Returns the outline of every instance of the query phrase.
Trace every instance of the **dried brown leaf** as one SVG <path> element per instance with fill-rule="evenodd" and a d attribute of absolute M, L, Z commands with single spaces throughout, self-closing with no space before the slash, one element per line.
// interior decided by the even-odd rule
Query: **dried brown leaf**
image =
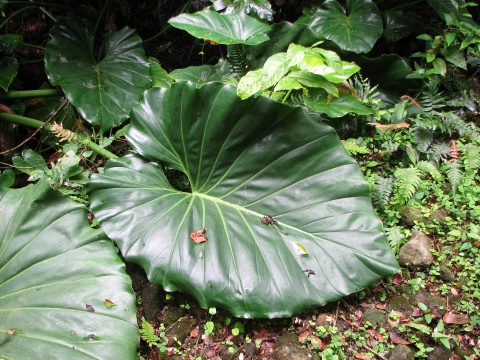
<path fill-rule="evenodd" d="M 456 314 L 451 312 L 447 312 L 443 317 L 443 322 L 446 324 L 466 324 L 470 323 L 470 318 L 468 315 L 464 314 Z"/>
<path fill-rule="evenodd" d="M 389 331 L 389 336 L 393 344 L 399 344 L 408 345 L 412 342 L 405 340 L 395 333 L 391 331 L 390 333 Z"/>

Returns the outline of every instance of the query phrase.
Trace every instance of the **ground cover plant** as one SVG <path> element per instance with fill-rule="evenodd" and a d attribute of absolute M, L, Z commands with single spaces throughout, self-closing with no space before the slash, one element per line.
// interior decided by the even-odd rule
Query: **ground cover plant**
<path fill-rule="evenodd" d="M 35 358 L 49 354 L 87 358 L 274 358 L 371 359 L 435 358 L 474 359 L 479 358 L 479 276 L 478 169 L 480 162 L 478 127 L 478 64 L 480 44 L 475 4 L 446 0 L 416 4 L 359 0 L 296 4 L 287 2 L 189 1 L 132 6 L 128 1 L 97 4 L 2 3 L 1 80 L 0 143 L 4 168 L 0 174 L 2 217 L 0 298 L 4 301 L 0 353 L 7 358 Z M 178 50 L 190 61 L 180 67 Z M 38 320 L 34 328 L 29 320 L 33 310 Z"/>

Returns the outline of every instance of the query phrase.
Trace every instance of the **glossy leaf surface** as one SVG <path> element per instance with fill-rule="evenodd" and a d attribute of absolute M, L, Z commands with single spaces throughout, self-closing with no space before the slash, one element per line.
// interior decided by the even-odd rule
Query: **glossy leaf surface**
<path fill-rule="evenodd" d="M 16 52 L 22 48 L 23 44 L 23 37 L 20 35 L 9 34 L 0 35 L 0 69 L 2 69 L 0 72 L 0 86 L 3 90 L 8 91 L 8 89 L 13 80 L 16 76 L 18 72 L 19 66 L 17 59 L 12 55 Z"/>
<path fill-rule="evenodd" d="M 223 11 L 227 14 L 232 13 L 239 13 L 244 12 L 256 16 L 257 18 L 271 22 L 273 19 L 273 11 L 271 5 L 268 0 L 217 0 L 213 2 L 213 6 L 216 11 Z"/>
<path fill-rule="evenodd" d="M 193 36 L 202 39 L 206 39 L 214 41 L 220 44 L 236 44 L 257 45 L 269 39 L 265 33 L 269 30 L 269 26 L 243 13 L 235 13 L 223 15 L 213 11 L 201 11 L 193 14 L 182 14 L 169 20 L 170 24 L 175 27 L 186 31 Z"/>
<path fill-rule="evenodd" d="M 173 70 L 169 75 L 177 82 L 182 81 L 190 81 L 197 84 L 197 86 L 203 85 L 208 82 L 217 81 L 221 81 L 222 77 L 217 69 L 210 65 L 202 65 L 200 66 L 191 66 L 186 68 Z"/>
<path fill-rule="evenodd" d="M 381 36 L 383 29 L 382 21 L 380 13 L 375 4 L 370 0 L 347 0 L 347 9 L 342 8 L 337 0 L 326 0 L 313 16 L 306 16 L 300 21 L 306 24 L 316 33 L 336 43 L 341 49 L 361 53 L 365 53 L 371 50 L 377 39 Z"/>
<path fill-rule="evenodd" d="M 92 210 L 106 232 L 117 243 L 126 259 L 141 264 L 152 282 L 161 285 L 168 291 L 181 290 L 194 295 L 203 307 L 221 306 L 238 317 L 275 317 L 288 316 L 309 307 L 323 304 L 355 291 L 395 271 L 397 264 L 371 205 L 367 184 L 355 161 L 348 156 L 336 134 L 330 127 L 316 123 L 304 111 L 285 106 L 263 97 L 239 100 L 234 87 L 218 83 L 209 83 L 197 89 L 194 83 L 183 82 L 172 85 L 171 89 L 151 89 L 146 92 L 142 103 L 134 107 L 127 139 L 139 154 L 109 161 L 104 174 L 93 175 L 88 187 Z M 192 189 L 191 193 L 176 190 L 169 184 L 160 167 L 151 161 L 162 161 L 187 175 Z"/>
<path fill-rule="evenodd" d="M 103 130 L 108 130 L 119 125 L 127 119 L 131 106 L 139 100 L 143 91 L 151 85 L 150 65 L 145 55 L 140 37 L 130 28 L 125 28 L 119 31 L 108 34 L 105 40 L 104 56 L 98 60 L 94 47 L 93 25 L 85 20 L 80 20 L 72 16 L 59 20 L 51 30 L 50 37 L 46 47 L 46 71 L 52 85 L 60 85 L 69 101 L 74 104 L 81 115 L 89 122 L 100 125 Z"/>
<path fill-rule="evenodd" d="M 130 281 L 112 243 L 101 230 L 94 230 L 89 225 L 84 207 L 74 203 L 59 192 L 52 190 L 46 181 L 20 189 L 0 189 L 0 290 L 0 359 L 11 359 L 135 359 L 138 340 L 135 312 L 135 297 L 131 288 Z M 115 302 L 116 306 L 108 307 L 103 304 L 106 298 Z"/>

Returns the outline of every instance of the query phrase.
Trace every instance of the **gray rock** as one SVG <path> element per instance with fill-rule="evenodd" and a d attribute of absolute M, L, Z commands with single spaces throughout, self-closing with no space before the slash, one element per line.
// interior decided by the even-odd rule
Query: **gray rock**
<path fill-rule="evenodd" d="M 450 282 L 455 280 L 455 276 L 453 272 L 453 271 L 445 266 L 441 266 L 440 269 L 439 274 L 440 272 L 440 278 L 444 281 Z"/>
<path fill-rule="evenodd" d="M 390 360 L 414 360 L 414 357 L 415 351 L 411 348 L 409 346 L 400 344 L 401 345 L 396 345 L 394 349 L 392 351 L 390 356 Z"/>
<path fill-rule="evenodd" d="M 452 356 L 453 355 L 451 351 L 442 346 L 437 346 L 428 356 L 427 360 L 449 360 Z"/>
<path fill-rule="evenodd" d="M 381 311 L 377 309 L 366 309 L 363 315 L 363 320 L 366 321 L 370 322 L 374 327 L 378 325 L 380 327 L 381 327 L 387 323 L 387 316 Z"/>
<path fill-rule="evenodd" d="M 299 347 L 302 345 L 298 341 L 297 337 L 293 333 L 288 333 L 279 337 L 276 344 L 275 350 L 272 357 L 276 360 L 320 360 L 317 354 L 311 352 L 307 349 Z"/>
<path fill-rule="evenodd" d="M 411 268 L 416 270 L 423 269 L 431 265 L 433 261 L 433 256 L 430 249 L 432 248 L 432 246 L 430 238 L 420 231 L 414 230 L 411 236 L 408 241 L 400 250 L 399 257 L 398 261 L 402 266 Z"/>
<path fill-rule="evenodd" d="M 402 313 L 408 316 L 412 315 L 413 311 L 414 311 L 414 307 L 412 304 L 410 299 L 404 295 L 398 295 L 400 296 L 395 296 L 391 298 L 389 303 L 387 306 L 387 310 L 390 311 L 397 311 Z"/>

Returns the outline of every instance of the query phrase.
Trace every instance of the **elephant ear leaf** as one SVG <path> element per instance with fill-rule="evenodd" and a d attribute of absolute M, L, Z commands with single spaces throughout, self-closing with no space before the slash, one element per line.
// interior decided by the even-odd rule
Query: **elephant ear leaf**
<path fill-rule="evenodd" d="M 169 22 L 172 26 L 186 31 L 196 38 L 207 39 L 222 44 L 229 45 L 234 44 L 257 45 L 269 39 L 265 33 L 270 29 L 270 26 L 259 21 L 243 12 L 223 15 L 213 11 L 202 11 L 192 14 L 181 14 L 169 20 Z"/>
<path fill-rule="evenodd" d="M 79 112 L 87 121 L 99 125 L 105 131 L 119 125 L 127 119 L 131 106 L 139 100 L 142 94 L 152 83 L 149 63 L 142 46 L 142 40 L 132 29 L 127 28 L 108 34 L 105 40 L 104 51 L 104 56 L 98 59 L 94 45 L 93 25 L 89 21 L 70 16 L 59 20 L 51 30 L 49 40 L 46 46 L 46 72 L 52 85 L 60 85 L 69 101 L 74 104 Z"/>
<path fill-rule="evenodd" d="M 334 42 L 342 49 L 359 53 L 366 53 L 370 51 L 378 38 L 382 35 L 383 27 L 381 15 L 374 2 L 370 0 L 347 0 L 347 7 L 348 11 L 341 6 L 337 0 L 326 0 L 313 16 L 306 16 L 298 22 L 306 24 L 316 34 Z"/>
<path fill-rule="evenodd" d="M 302 110 L 288 107 L 264 97 L 250 98 L 241 102 L 234 87 L 218 83 L 210 83 L 198 88 L 191 82 L 180 82 L 167 89 L 152 89 L 147 91 L 141 103 L 134 107 L 127 139 L 138 154 L 109 161 L 103 174 L 94 174 L 88 186 L 92 210 L 106 232 L 118 245 L 127 260 L 142 264 L 151 282 L 162 285 L 167 291 L 180 290 L 194 295 L 203 307 L 217 306 L 225 308 L 238 317 L 284 317 L 316 305 L 321 305 L 358 290 L 394 272 L 398 266 L 370 202 L 368 185 L 355 161 L 347 154 L 335 132 L 328 126 L 316 123 Z M 182 192 L 173 188 L 158 165 L 158 161 L 185 173 L 190 181 L 191 192 Z"/>
<path fill-rule="evenodd" d="M 54 357 L 60 359 L 136 359 L 136 350 L 139 339 L 135 313 L 135 297 L 123 264 L 112 243 L 101 230 L 94 230 L 89 225 L 84 207 L 74 203 L 59 192 L 52 190 L 47 182 L 43 181 L 20 189 L 0 189 L 0 309 L 0 359 L 44 359 Z M 110 300 L 116 306 L 106 306 L 106 300 Z"/>

